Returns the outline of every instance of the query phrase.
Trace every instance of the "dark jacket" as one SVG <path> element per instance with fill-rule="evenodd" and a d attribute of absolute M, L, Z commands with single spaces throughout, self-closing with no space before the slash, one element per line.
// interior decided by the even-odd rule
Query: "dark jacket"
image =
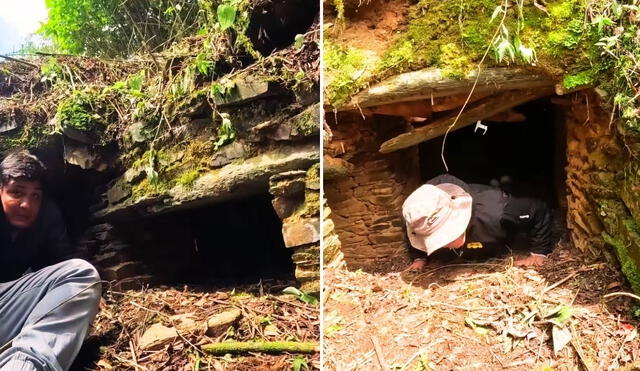
<path fill-rule="evenodd" d="M 59 262 L 71 257 L 73 251 L 69 242 L 61 212 L 55 204 L 49 200 L 44 199 L 38 217 L 34 225 L 26 229 L 17 229 L 9 224 L 0 206 L 0 282 L 5 282 L 13 280 L 30 271 L 34 271 Z"/>
<path fill-rule="evenodd" d="M 498 188 L 479 184 L 468 184 L 453 176 L 446 174 L 432 179 L 426 183 L 435 185 L 443 183 L 450 183 L 458 185 L 472 196 L 472 215 L 466 231 L 465 249 L 481 249 L 485 252 L 496 252 L 504 250 L 505 246 L 514 247 L 523 236 L 526 249 L 533 253 L 547 255 L 552 251 L 553 247 L 551 232 L 551 217 L 547 205 L 542 201 L 530 198 L 510 196 Z M 426 256 L 419 250 L 410 248 L 413 258 Z"/>

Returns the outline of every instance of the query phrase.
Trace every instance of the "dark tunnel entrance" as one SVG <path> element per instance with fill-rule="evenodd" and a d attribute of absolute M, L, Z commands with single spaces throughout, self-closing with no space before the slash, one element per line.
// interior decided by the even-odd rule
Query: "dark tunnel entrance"
<path fill-rule="evenodd" d="M 510 194 L 538 198 L 548 202 L 553 209 L 563 205 L 565 175 L 564 170 L 566 162 L 566 137 L 560 111 L 554 108 L 549 99 L 541 99 L 518 107 L 514 110 L 523 115 L 525 120 L 521 122 L 500 122 L 482 121 L 480 125 L 474 124 L 449 134 L 446 141 L 444 154 L 451 174 L 469 183 L 498 184 Z M 441 151 L 444 137 L 440 137 L 421 144 L 419 148 L 421 179 L 424 182 L 447 171 L 441 159 Z"/>
<path fill-rule="evenodd" d="M 562 111 L 545 98 L 517 107 L 514 111 L 523 115 L 524 120 L 516 122 L 500 122 L 484 121 L 450 133 L 446 141 L 444 154 L 450 173 L 468 183 L 486 184 L 502 188 L 506 193 L 519 197 L 530 197 L 545 201 L 549 206 L 553 218 L 552 231 L 553 242 L 566 238 L 566 220 L 567 208 L 565 184 L 566 148 L 566 133 Z M 445 173 L 446 169 L 441 159 L 441 153 L 444 136 L 419 145 L 419 160 L 422 184 L 438 175 Z M 431 256 L 437 259 L 453 260 L 457 256 L 450 250 L 442 249 Z M 512 247 L 519 250 L 527 246 L 526 235 L 518 235 Z M 467 252 L 467 259 L 482 259 L 488 257 L 484 252 Z"/>
<path fill-rule="evenodd" d="M 168 284 L 189 283 L 223 285 L 231 285 L 257 282 L 262 279 L 276 279 L 291 280 L 295 279 L 291 251 L 285 247 L 282 235 L 282 224 L 271 204 L 271 196 L 266 194 L 168 214 L 138 220 L 132 223 L 114 224 L 119 240 L 126 245 L 132 260 L 142 262 L 144 273 L 152 277 L 150 284 Z"/>
<path fill-rule="evenodd" d="M 183 205 L 180 210 L 170 211 L 160 215 L 134 218 L 131 214 L 125 217 L 112 216 L 108 221 L 93 220 L 92 216 L 97 210 L 107 206 L 105 193 L 117 174 L 116 170 L 109 169 L 105 171 L 85 170 L 78 166 L 65 163 L 62 144 L 58 143 L 43 150 L 34 152 L 45 164 L 48 170 L 48 177 L 45 181 L 45 192 L 60 208 L 72 244 L 77 247 L 76 256 L 87 259 L 96 265 L 105 280 L 115 282 L 130 279 L 129 287 L 137 287 L 146 283 L 164 285 L 190 283 L 221 285 L 251 284 L 263 279 L 295 280 L 291 249 L 285 247 L 282 232 L 282 222 L 276 213 L 271 202 L 272 196 L 267 193 L 213 203 L 201 203 L 196 207 L 187 208 Z M 104 225 L 110 225 L 106 240 L 96 240 L 94 230 Z"/>

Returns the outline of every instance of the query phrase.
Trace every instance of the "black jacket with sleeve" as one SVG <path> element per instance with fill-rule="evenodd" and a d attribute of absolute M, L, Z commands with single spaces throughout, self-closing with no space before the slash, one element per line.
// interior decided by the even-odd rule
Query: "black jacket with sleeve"
<path fill-rule="evenodd" d="M 546 255 L 552 251 L 553 247 L 551 232 L 552 219 L 547 206 L 543 201 L 524 197 L 515 197 L 507 194 L 498 188 L 479 184 L 468 184 L 451 175 L 445 174 L 429 180 L 428 184 L 436 185 L 443 183 L 450 183 L 458 185 L 472 196 L 472 212 L 470 221 L 466 231 L 465 249 L 482 249 L 490 252 L 503 250 L 505 246 L 512 244 L 520 236 L 526 236 L 526 248 L 532 253 Z M 409 252 L 413 258 L 426 257 L 425 253 L 412 247 Z"/>
<path fill-rule="evenodd" d="M 69 258 L 74 254 L 68 238 L 61 212 L 51 200 L 44 199 L 41 206 L 38 217 L 33 226 L 25 229 L 18 229 L 9 224 L 0 206 L 0 282 L 6 282 L 14 280 L 28 272 L 37 270 L 49 265 L 54 264 Z"/>

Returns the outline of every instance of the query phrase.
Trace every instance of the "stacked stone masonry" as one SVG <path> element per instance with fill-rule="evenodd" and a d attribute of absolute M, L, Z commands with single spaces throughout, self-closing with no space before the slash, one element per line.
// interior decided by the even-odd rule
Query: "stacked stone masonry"
<path fill-rule="evenodd" d="M 576 93 L 568 104 L 570 107 L 567 112 L 567 150 L 568 164 L 567 169 L 568 211 L 568 225 L 573 243 L 576 247 L 597 254 L 601 253 L 604 244 L 610 245 L 617 256 L 622 270 L 635 292 L 640 292 L 640 229 L 637 224 L 640 219 L 640 180 L 640 175 L 638 171 L 637 148 L 638 134 L 627 133 L 621 122 L 614 122 L 611 118 L 611 107 L 604 108 L 597 95 L 592 91 Z"/>
<path fill-rule="evenodd" d="M 283 223 L 282 230 L 285 246 L 293 249 L 292 259 L 295 265 L 295 276 L 301 285 L 301 289 L 307 292 L 318 293 L 320 289 L 320 242 L 319 207 L 320 186 L 319 175 L 320 167 L 318 162 L 306 171 L 293 171 L 275 175 L 270 178 L 270 192 L 274 197 L 272 203 Z"/>
<path fill-rule="evenodd" d="M 403 131 L 406 127 L 405 121 L 377 116 L 363 120 L 359 114 L 339 114 L 336 123 L 331 124 L 332 139 L 325 147 L 325 154 L 334 158 L 339 158 L 353 165 L 353 169 L 350 173 L 325 182 L 325 192 L 335 229 L 339 238 L 345 261 L 350 268 L 371 268 L 382 262 L 407 251 L 401 209 L 403 201 L 418 185 L 419 177 L 417 149 L 415 148 L 384 155 L 378 152 L 381 143 Z"/>

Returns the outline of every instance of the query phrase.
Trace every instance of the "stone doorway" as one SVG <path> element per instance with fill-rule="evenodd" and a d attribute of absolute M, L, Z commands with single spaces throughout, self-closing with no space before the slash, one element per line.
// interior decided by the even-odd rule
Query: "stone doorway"
<path fill-rule="evenodd" d="M 145 218 L 128 223 L 114 223 L 111 232 L 114 238 L 104 249 L 119 248 L 126 253 L 105 252 L 98 257 L 102 270 L 103 279 L 126 285 L 147 282 L 153 284 L 209 284 L 227 286 L 245 283 L 254 283 L 260 280 L 276 279 L 295 280 L 291 250 L 285 247 L 281 230 L 282 222 L 272 207 L 270 194 L 264 194 Z"/>
<path fill-rule="evenodd" d="M 547 97 L 517 107 L 507 114 L 497 118 L 507 121 L 496 121 L 486 120 L 450 133 L 446 139 L 444 157 L 450 173 L 470 183 L 488 184 L 501 187 L 510 194 L 538 198 L 544 200 L 553 208 L 566 205 L 565 179 L 564 168 L 566 164 L 566 137 L 562 113 Z M 419 144 L 419 165 L 421 182 L 425 182 L 433 177 L 448 172 L 441 157 L 444 136 Z"/>

